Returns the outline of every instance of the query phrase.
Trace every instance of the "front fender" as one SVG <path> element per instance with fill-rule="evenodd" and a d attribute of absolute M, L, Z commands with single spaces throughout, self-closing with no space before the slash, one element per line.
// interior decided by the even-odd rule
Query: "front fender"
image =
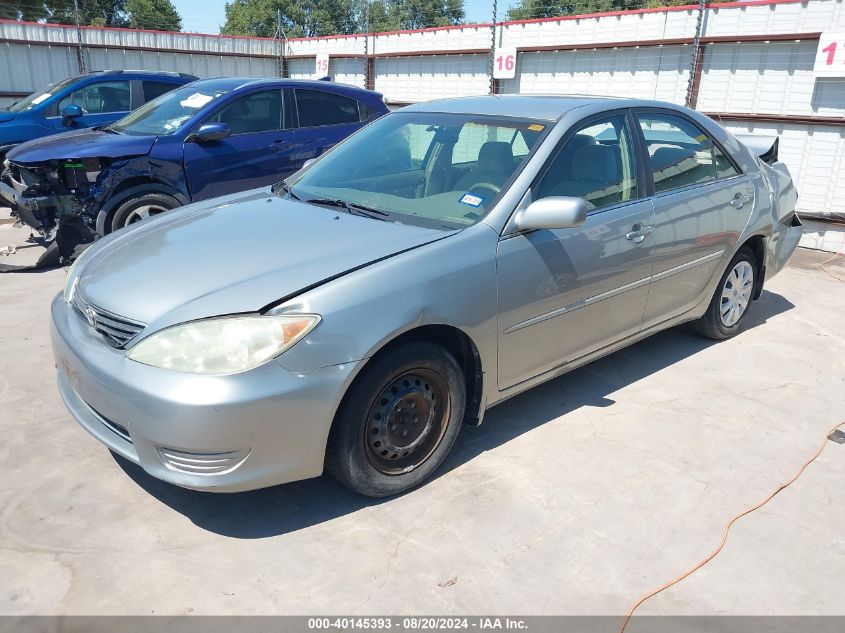
<path fill-rule="evenodd" d="M 322 322 L 303 340 L 277 359 L 289 371 L 298 372 L 357 361 L 371 357 L 391 341 L 412 329 L 427 325 L 447 325 L 462 331 L 472 340 L 479 354 L 483 371 L 495 373 L 497 354 L 496 232 L 485 224 L 479 223 L 456 234 L 418 248 L 396 255 L 343 276 L 289 300 L 273 309 L 274 313 L 298 311 L 321 314 Z"/>
<path fill-rule="evenodd" d="M 91 192 L 94 203 L 92 211 L 96 212 L 96 232 L 103 236 L 110 213 L 129 198 L 144 192 L 157 192 L 173 196 L 183 205 L 191 203 L 185 182 L 184 173 L 180 164 L 168 161 L 158 160 L 149 156 L 145 156 L 112 164 L 98 179 Z"/>

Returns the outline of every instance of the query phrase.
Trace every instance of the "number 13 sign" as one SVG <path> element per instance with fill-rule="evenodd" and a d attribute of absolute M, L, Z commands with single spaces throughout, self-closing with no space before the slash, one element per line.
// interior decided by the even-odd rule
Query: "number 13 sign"
<path fill-rule="evenodd" d="M 818 77 L 845 77 L 845 31 L 841 32 L 830 32 L 822 33 L 819 42 L 814 67 L 814 74 Z"/>
<path fill-rule="evenodd" d="M 515 48 L 501 48 L 496 50 L 494 58 L 493 79 L 510 79 L 515 77 L 516 64 L 517 58 L 517 53 Z"/>

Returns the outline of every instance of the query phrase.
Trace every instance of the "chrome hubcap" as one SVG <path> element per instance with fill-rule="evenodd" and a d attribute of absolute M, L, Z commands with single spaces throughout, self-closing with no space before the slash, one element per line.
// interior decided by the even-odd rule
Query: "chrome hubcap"
<path fill-rule="evenodd" d="M 131 211 L 127 217 L 124 225 L 127 226 L 133 223 L 138 222 L 168 210 L 160 206 L 151 204 L 141 206 Z"/>
<path fill-rule="evenodd" d="M 746 310 L 753 292 L 754 278 L 754 268 L 746 261 L 740 261 L 734 267 L 726 278 L 721 295 L 720 316 L 722 323 L 727 327 L 731 327 L 739 321 Z"/>

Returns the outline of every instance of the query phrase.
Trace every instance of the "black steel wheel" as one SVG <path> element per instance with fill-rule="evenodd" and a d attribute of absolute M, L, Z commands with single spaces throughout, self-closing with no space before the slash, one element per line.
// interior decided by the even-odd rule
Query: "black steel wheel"
<path fill-rule="evenodd" d="M 364 431 L 368 458 L 374 467 L 385 474 L 396 475 L 416 468 L 430 457 L 439 444 L 448 425 L 450 401 L 447 384 L 442 377 L 426 369 L 418 368 L 402 374 L 389 382 L 375 399 L 369 415 L 369 422 Z"/>
<path fill-rule="evenodd" d="M 437 345 L 424 342 L 411 342 L 389 350 L 373 359 L 350 388 L 333 424 L 326 453 L 326 468 L 340 481 L 357 492 L 370 496 L 385 496 L 400 493 L 417 485 L 430 476 L 449 452 L 459 432 L 465 405 L 465 382 L 459 364 L 449 352 Z"/>

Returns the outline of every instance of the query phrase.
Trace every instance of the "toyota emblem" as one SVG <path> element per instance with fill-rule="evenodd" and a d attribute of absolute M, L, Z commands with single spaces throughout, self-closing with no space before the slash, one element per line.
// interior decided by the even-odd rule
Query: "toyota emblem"
<path fill-rule="evenodd" d="M 85 314 L 87 322 L 92 328 L 96 326 L 96 312 L 89 306 L 85 306 Z"/>

